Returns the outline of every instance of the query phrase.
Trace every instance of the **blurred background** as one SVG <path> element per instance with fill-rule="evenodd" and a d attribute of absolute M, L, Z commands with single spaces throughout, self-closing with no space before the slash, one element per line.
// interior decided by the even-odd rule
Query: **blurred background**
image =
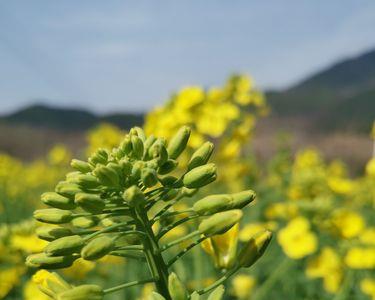
<path fill-rule="evenodd" d="M 375 299 L 375 231 L 374 226 L 375 184 L 375 126 L 375 2 L 371 0 L 295 1 L 104 1 L 0 1 L 0 222 L 0 299 L 45 300 L 35 294 L 36 287 L 30 279 L 34 272 L 22 266 L 26 254 L 40 251 L 42 245 L 35 236 L 29 219 L 34 208 L 40 207 L 39 194 L 53 188 L 69 169 L 71 157 L 84 158 L 99 147 L 111 148 L 117 145 L 127 130 L 134 126 L 144 126 L 147 132 L 169 136 L 189 116 L 188 122 L 196 132 L 195 141 L 205 138 L 216 142 L 218 165 L 226 170 L 221 182 L 231 190 L 253 188 L 258 192 L 259 203 L 249 212 L 238 236 L 240 240 L 263 226 L 277 233 L 269 256 L 260 266 L 227 284 L 232 299 Z M 64 274 L 68 279 L 85 282 L 85 277 L 110 282 L 111 261 L 96 266 L 83 262 Z M 195 272 L 196 284 L 209 278 L 215 271 Z M 193 261 L 206 262 L 200 253 Z M 288 271 L 292 280 L 281 279 Z M 220 105 L 213 99 L 220 94 Z M 129 299 L 137 299 L 133 291 Z M 305 241 L 307 235 L 316 237 Z"/>

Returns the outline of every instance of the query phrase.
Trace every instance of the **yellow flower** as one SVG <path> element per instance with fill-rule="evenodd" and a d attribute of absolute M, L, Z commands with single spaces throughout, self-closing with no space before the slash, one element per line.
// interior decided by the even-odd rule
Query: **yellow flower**
<path fill-rule="evenodd" d="M 245 225 L 243 229 L 240 230 L 239 237 L 240 241 L 244 242 L 248 241 L 250 237 L 254 236 L 258 233 L 265 230 L 266 229 L 272 231 L 274 231 L 277 227 L 277 223 L 273 222 L 268 222 L 266 223 L 252 223 Z"/>
<path fill-rule="evenodd" d="M 375 247 L 375 228 L 373 227 L 369 227 L 371 228 L 367 228 L 360 234 L 359 239 L 363 244 L 372 245 L 374 245 Z"/>
<path fill-rule="evenodd" d="M 221 235 L 217 235 L 205 240 L 201 244 L 202 248 L 210 255 L 213 257 L 216 267 L 226 269 L 230 268 L 234 264 L 236 255 L 237 243 L 238 239 L 239 225 L 237 224 L 230 229 L 230 230 L 225 233 Z"/>
<path fill-rule="evenodd" d="M 30 281 L 27 281 L 23 288 L 23 294 L 24 300 L 49 300 L 52 299 L 40 291 L 37 285 L 32 280 L 28 280 Z"/>
<path fill-rule="evenodd" d="M 251 295 L 256 283 L 256 279 L 252 276 L 247 275 L 243 274 L 239 274 L 241 275 L 236 275 L 232 280 L 232 291 L 233 295 L 237 297 L 239 299 L 249 299 Z"/>
<path fill-rule="evenodd" d="M 372 300 L 375 300 L 375 279 L 370 278 L 366 278 L 361 281 L 360 286 L 362 292 L 370 296 Z"/>
<path fill-rule="evenodd" d="M 23 270 L 19 268 L 15 267 L 12 268 L 4 269 L 0 271 L 0 299 L 3 299 L 20 281 L 20 275 L 22 274 Z"/>
<path fill-rule="evenodd" d="M 366 172 L 368 176 L 375 177 L 375 158 L 373 158 L 367 163 L 366 168 Z"/>
<path fill-rule="evenodd" d="M 332 218 L 332 222 L 336 229 L 343 238 L 353 238 L 359 235 L 365 227 L 365 223 L 361 215 L 353 211 L 343 209 L 334 213 Z"/>
<path fill-rule="evenodd" d="M 299 259 L 304 257 L 315 252 L 317 248 L 318 244 L 317 238 L 315 234 L 310 231 L 310 226 L 309 222 L 306 218 L 302 217 L 298 217 L 291 220 L 284 228 L 279 231 L 277 238 L 278 241 L 286 255 L 294 259 Z"/>
<path fill-rule="evenodd" d="M 85 278 L 88 272 L 89 272 L 95 268 L 95 263 L 91 261 L 88 261 L 80 258 L 76 260 L 75 260 L 72 266 L 63 270 L 63 273 L 67 276 L 68 276 L 77 280 L 81 280 Z"/>
<path fill-rule="evenodd" d="M 346 254 L 345 258 L 345 262 L 347 266 L 353 269 L 371 269 L 375 268 L 375 247 L 366 248 L 360 247 L 351 247 Z"/>
<path fill-rule="evenodd" d="M 351 180 L 342 178 L 334 177 L 330 177 L 332 178 L 328 178 L 328 185 L 334 193 L 346 195 L 349 194 L 353 191 L 354 187 L 354 183 Z"/>
<path fill-rule="evenodd" d="M 298 213 L 298 207 L 293 203 L 280 203 L 282 202 L 278 203 L 271 204 L 266 208 L 265 212 L 265 216 L 269 219 L 275 219 L 279 218 L 284 219 L 290 219 L 296 217 Z"/>
<path fill-rule="evenodd" d="M 10 236 L 10 246 L 15 249 L 24 251 L 26 253 L 34 253 L 41 252 L 48 243 L 47 242 L 40 239 L 35 235 L 29 235 L 15 234 Z"/>
<path fill-rule="evenodd" d="M 48 154 L 48 159 L 50 164 L 53 165 L 67 165 L 71 159 L 71 152 L 63 145 L 57 145 L 53 147 Z"/>
<path fill-rule="evenodd" d="M 339 290 L 342 280 L 343 275 L 342 272 L 342 264 L 340 258 L 336 252 L 330 247 L 324 247 L 321 252 L 319 256 L 315 258 L 310 260 L 307 266 L 306 275 L 311 278 L 323 278 L 324 286 L 325 290 L 331 293 L 335 293 Z"/>

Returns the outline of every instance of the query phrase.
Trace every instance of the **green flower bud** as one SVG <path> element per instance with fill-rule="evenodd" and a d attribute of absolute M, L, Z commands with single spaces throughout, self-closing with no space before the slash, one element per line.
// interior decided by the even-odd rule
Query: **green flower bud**
<path fill-rule="evenodd" d="M 145 201 L 145 197 L 141 190 L 137 187 L 138 186 L 133 185 L 125 191 L 123 195 L 123 199 L 131 206 L 133 207 L 141 205 L 143 205 Z"/>
<path fill-rule="evenodd" d="M 68 236 L 57 239 L 51 242 L 45 247 L 44 252 L 49 256 L 56 256 L 67 255 L 72 254 L 80 250 L 84 245 L 84 241 L 82 237 L 78 235 L 71 235 L 73 236 Z"/>
<path fill-rule="evenodd" d="M 221 300 L 223 297 L 225 290 L 223 285 L 218 286 L 212 293 L 211 292 L 208 298 L 206 299 L 209 300 Z"/>
<path fill-rule="evenodd" d="M 207 236 L 211 236 L 224 233 L 227 231 L 237 223 L 239 222 L 243 214 L 241 210 L 228 210 L 230 211 L 220 212 L 215 214 L 202 221 L 199 225 L 198 229 L 200 233 Z"/>
<path fill-rule="evenodd" d="M 70 222 L 72 218 L 72 212 L 70 211 L 52 208 L 50 209 L 42 209 L 34 211 L 33 215 L 35 219 L 41 222 L 55 224 L 62 224 Z"/>
<path fill-rule="evenodd" d="M 71 161 L 71 165 L 75 170 L 79 171 L 84 174 L 90 172 L 92 169 L 91 165 L 88 163 L 84 161 L 76 159 L 74 159 Z"/>
<path fill-rule="evenodd" d="M 168 154 L 167 150 L 165 146 L 165 141 L 161 139 L 157 139 L 151 147 L 150 146 L 149 152 L 149 156 L 152 158 L 157 159 L 158 165 L 160 166 L 164 164 L 168 159 Z"/>
<path fill-rule="evenodd" d="M 139 178 L 140 180 L 142 170 L 145 166 L 145 162 L 141 161 L 137 161 L 132 165 L 131 177 L 134 181 L 138 181 Z"/>
<path fill-rule="evenodd" d="M 83 285 L 75 287 L 69 290 L 62 292 L 58 294 L 56 300 L 102 300 L 104 296 L 104 294 L 103 290 L 100 286 L 91 284 L 86 284 L 88 285 Z"/>
<path fill-rule="evenodd" d="M 124 158 L 119 162 L 119 164 L 122 170 L 122 174 L 126 177 L 130 175 L 132 170 L 132 164 L 128 159 Z"/>
<path fill-rule="evenodd" d="M 106 150 L 104 149 L 98 149 L 97 151 L 90 156 L 89 161 L 92 165 L 102 164 L 106 164 L 108 160 L 108 154 Z"/>
<path fill-rule="evenodd" d="M 175 273 L 172 272 L 169 276 L 168 279 L 168 288 L 170 295 L 173 300 L 187 300 L 188 298 L 188 294 L 186 289 Z"/>
<path fill-rule="evenodd" d="M 110 187 L 118 187 L 119 185 L 119 177 L 116 171 L 108 167 L 101 165 L 100 165 L 96 167 L 96 168 L 93 172 L 95 176 L 97 176 L 100 182 L 104 185 Z"/>
<path fill-rule="evenodd" d="M 233 209 L 241 209 L 251 202 L 255 199 L 255 193 L 251 190 L 247 190 L 249 191 L 245 191 L 233 194 L 227 195 L 229 194 L 223 194 L 211 195 L 204 198 L 196 202 L 193 206 L 194 211 L 201 215 L 208 215 L 222 211 Z"/>
<path fill-rule="evenodd" d="M 71 223 L 74 227 L 85 229 L 91 228 L 91 227 L 95 226 L 98 222 L 97 218 L 96 218 L 93 216 L 80 216 L 82 217 L 77 217 L 72 220 Z"/>
<path fill-rule="evenodd" d="M 81 174 L 76 177 L 76 182 L 80 187 L 88 189 L 93 188 L 97 188 L 100 184 L 98 180 L 94 175 L 88 174 Z"/>
<path fill-rule="evenodd" d="M 195 168 L 206 164 L 208 161 L 213 151 L 214 147 L 213 143 L 209 142 L 206 142 L 196 150 L 193 154 L 188 164 L 188 169 L 189 171 Z"/>
<path fill-rule="evenodd" d="M 214 181 L 217 177 L 215 164 L 211 163 L 196 168 L 190 171 L 184 175 L 183 180 L 184 186 L 188 188 L 199 188 L 204 186 Z"/>
<path fill-rule="evenodd" d="M 222 211 L 230 209 L 230 204 L 232 199 L 230 195 L 226 194 L 216 194 L 218 195 L 213 195 L 207 196 L 204 198 L 194 203 L 193 207 L 194 211 L 198 213 L 200 215 L 208 215 L 216 213 Z"/>
<path fill-rule="evenodd" d="M 173 176 L 164 176 L 166 177 L 159 178 L 159 180 L 163 186 L 172 186 L 175 182 L 179 181 L 177 180 L 179 179 Z"/>
<path fill-rule="evenodd" d="M 149 138 L 148 136 L 144 143 L 144 150 L 145 158 L 149 158 L 148 152 L 151 147 L 157 139 L 156 138 L 154 135 L 150 135 Z"/>
<path fill-rule="evenodd" d="M 120 148 L 124 154 L 124 155 L 128 155 L 132 150 L 132 144 L 129 136 L 126 136 L 120 145 Z"/>
<path fill-rule="evenodd" d="M 79 192 L 81 192 L 81 188 L 75 183 L 73 183 L 65 181 L 61 181 L 56 185 L 55 190 L 56 192 L 64 196 L 69 197 L 74 197 L 75 194 Z"/>
<path fill-rule="evenodd" d="M 146 187 L 151 187 L 157 184 L 158 180 L 157 175 L 155 170 L 150 168 L 143 168 L 141 172 L 141 179 L 143 183 Z"/>
<path fill-rule="evenodd" d="M 41 199 L 43 203 L 52 207 L 53 207 L 65 210 L 70 210 L 75 208 L 76 206 L 74 203 L 73 199 L 66 197 L 63 196 L 54 192 L 47 192 L 42 194 Z"/>
<path fill-rule="evenodd" d="M 189 127 L 185 126 L 184 126 L 179 129 L 177 133 L 173 136 L 168 144 L 167 150 L 170 158 L 175 159 L 179 157 L 179 155 L 183 152 L 186 147 L 191 131 Z"/>
<path fill-rule="evenodd" d="M 132 148 L 132 152 L 133 156 L 137 159 L 142 159 L 144 151 L 144 147 L 143 142 L 138 136 L 132 135 L 131 138 Z"/>
<path fill-rule="evenodd" d="M 39 254 L 35 254 L 29 255 L 26 259 L 26 265 L 29 267 L 37 268 L 50 269 L 57 269 L 70 267 L 73 263 L 76 258 L 72 256 L 48 256 L 44 253 L 37 253 Z"/>
<path fill-rule="evenodd" d="M 114 242 L 112 238 L 105 236 L 101 236 L 90 241 L 87 245 L 82 248 L 81 253 L 82 258 L 86 260 L 96 260 L 108 254 L 114 247 Z"/>
<path fill-rule="evenodd" d="M 43 226 L 37 228 L 36 231 L 37 236 L 41 239 L 48 241 L 52 241 L 62 237 L 68 236 L 73 234 L 71 230 L 69 228 L 61 227 L 57 227 Z"/>
<path fill-rule="evenodd" d="M 164 164 L 159 167 L 158 172 L 158 173 L 162 175 L 167 174 L 174 170 L 177 167 L 178 163 L 177 161 L 172 159 L 168 159 Z"/>
<path fill-rule="evenodd" d="M 79 193 L 75 195 L 75 203 L 77 204 L 85 210 L 91 213 L 97 214 L 102 212 L 105 206 L 104 202 L 99 195 L 95 194 L 83 193 Z"/>
<path fill-rule="evenodd" d="M 266 230 L 257 234 L 248 241 L 241 250 L 238 257 L 239 265 L 243 267 L 247 268 L 251 266 L 262 256 L 271 240 L 273 234 L 269 231 Z"/>

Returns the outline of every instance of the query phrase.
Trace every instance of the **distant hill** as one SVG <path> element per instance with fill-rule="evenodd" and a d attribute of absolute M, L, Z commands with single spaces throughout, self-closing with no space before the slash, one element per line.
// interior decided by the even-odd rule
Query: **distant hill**
<path fill-rule="evenodd" d="M 102 122 L 107 122 L 118 126 L 124 129 L 128 129 L 136 125 L 143 125 L 143 115 L 130 113 L 112 114 L 104 115 L 100 116 L 84 110 L 67 108 L 56 108 L 44 105 L 33 105 L 20 110 L 5 116 L 0 117 L 0 122 L 10 125 L 12 124 L 19 125 L 25 125 L 38 128 L 44 128 L 62 130 L 60 131 L 86 130 L 95 126 Z"/>
<path fill-rule="evenodd" d="M 282 117 L 299 117 L 304 116 L 309 119 L 315 130 L 327 130 L 344 131 L 348 130 L 355 131 L 369 131 L 372 122 L 375 118 L 375 50 L 354 58 L 345 60 L 334 65 L 310 77 L 296 85 L 284 91 L 267 92 L 267 97 L 270 104 L 275 115 Z"/>

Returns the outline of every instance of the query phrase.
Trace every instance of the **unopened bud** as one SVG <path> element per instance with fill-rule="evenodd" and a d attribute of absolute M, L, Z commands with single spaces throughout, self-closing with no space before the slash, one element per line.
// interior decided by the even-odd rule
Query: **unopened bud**
<path fill-rule="evenodd" d="M 178 131 L 171 139 L 169 143 L 167 148 L 168 154 L 170 158 L 174 159 L 178 158 L 181 153 L 183 152 L 186 147 L 191 131 L 189 127 L 185 126 L 182 126 Z"/>
<path fill-rule="evenodd" d="M 125 191 L 123 195 L 123 199 L 131 206 L 133 207 L 141 205 L 145 202 L 145 197 L 141 190 L 136 186 L 132 186 Z"/>
<path fill-rule="evenodd" d="M 177 161 L 172 159 L 168 159 L 164 164 L 159 167 L 158 172 L 158 173 L 162 175 L 167 174 L 174 170 L 177 167 L 178 163 Z"/>
<path fill-rule="evenodd" d="M 243 214 L 241 210 L 228 210 L 230 211 L 220 212 L 215 214 L 203 220 L 200 224 L 198 229 L 200 233 L 207 236 L 211 236 L 224 233 L 227 231 L 237 223 L 239 222 Z"/>
<path fill-rule="evenodd" d="M 214 147 L 213 143 L 209 142 L 206 142 L 196 150 L 193 154 L 188 164 L 188 170 L 191 170 L 195 168 L 206 164 L 208 161 L 213 151 Z"/>
<path fill-rule="evenodd" d="M 79 193 L 75 195 L 75 203 L 79 205 L 81 207 L 86 211 L 97 214 L 102 212 L 105 206 L 104 202 L 99 195 L 95 194 L 83 193 Z"/>
<path fill-rule="evenodd" d="M 118 187 L 119 185 L 119 177 L 116 171 L 108 167 L 101 165 L 99 167 L 98 165 L 94 171 L 95 176 L 97 176 L 100 182 L 104 185 L 110 187 Z"/>
<path fill-rule="evenodd" d="M 74 197 L 75 194 L 79 192 L 81 192 L 81 188 L 75 183 L 73 183 L 65 181 L 61 181 L 56 185 L 55 190 L 56 192 L 64 196 L 69 197 Z"/>
<path fill-rule="evenodd" d="M 57 227 L 43 226 L 37 228 L 36 231 L 37 236 L 41 239 L 48 241 L 52 241 L 62 237 L 68 236 L 73 234 L 71 230 L 69 228 L 61 227 Z"/>
<path fill-rule="evenodd" d="M 83 285 L 75 287 L 69 290 L 62 292 L 58 294 L 56 299 L 59 300 L 102 300 L 104 296 L 104 294 L 103 290 L 100 286 L 91 284 L 86 284 L 88 285 Z"/>
<path fill-rule="evenodd" d="M 87 162 L 81 160 L 75 159 L 74 158 L 71 162 L 71 166 L 76 170 L 79 171 L 84 174 L 90 172 L 92 169 L 91 165 Z"/>
<path fill-rule="evenodd" d="M 168 279 L 168 288 L 170 295 L 173 300 L 187 300 L 188 298 L 188 294 L 186 289 L 182 282 L 180 280 L 175 273 L 172 272 L 169 276 Z"/>
<path fill-rule="evenodd" d="M 158 180 L 157 175 L 155 170 L 150 168 L 143 168 L 141 172 L 141 179 L 143 183 L 146 187 L 151 187 L 157 184 Z"/>
<path fill-rule="evenodd" d="M 65 197 L 57 193 L 53 192 L 47 192 L 42 194 L 41 199 L 43 203 L 52 207 L 53 207 L 65 210 L 70 210 L 75 208 L 76 206 L 72 198 Z"/>
<path fill-rule="evenodd" d="M 225 290 L 223 285 L 218 286 L 213 292 L 211 292 L 207 299 L 208 300 L 221 300 L 223 297 Z"/>
<path fill-rule="evenodd" d="M 97 151 L 90 156 L 89 161 L 92 165 L 102 164 L 106 164 L 108 160 L 108 154 L 106 150 L 104 149 L 98 149 Z"/>
<path fill-rule="evenodd" d="M 112 238 L 105 236 L 101 236 L 90 241 L 87 245 L 82 248 L 81 253 L 82 258 L 86 260 L 96 260 L 108 254 L 114 247 L 114 242 Z"/>
<path fill-rule="evenodd" d="M 83 188 L 86 189 L 95 188 L 99 186 L 100 184 L 98 180 L 94 175 L 88 174 L 79 174 L 75 179 L 78 185 Z"/>
<path fill-rule="evenodd" d="M 86 229 L 90 228 L 94 226 L 98 223 L 98 219 L 93 216 L 81 216 L 74 218 L 71 222 L 71 224 L 75 227 L 79 228 Z"/>
<path fill-rule="evenodd" d="M 29 255 L 26 259 L 26 265 L 30 267 L 36 268 L 51 269 L 57 269 L 70 267 L 73 263 L 76 258 L 70 255 L 66 256 L 48 256 L 44 253 L 37 253 L 39 254 L 35 254 Z"/>
<path fill-rule="evenodd" d="M 258 259 L 262 256 L 271 240 L 273 234 L 269 231 L 266 230 L 257 234 L 248 241 L 241 250 L 238 257 L 239 262 L 239 266 L 247 268 L 254 264 Z"/>
<path fill-rule="evenodd" d="M 121 141 L 120 148 L 124 154 L 125 155 L 129 154 L 132 150 L 132 144 L 129 136 L 126 136 L 122 142 Z"/>
<path fill-rule="evenodd" d="M 132 152 L 133 156 L 137 159 L 142 159 L 144 151 L 144 146 L 143 142 L 141 138 L 135 135 L 132 135 L 131 138 L 132 148 Z"/>
<path fill-rule="evenodd" d="M 200 215 L 208 215 L 223 211 L 230 209 L 231 198 L 230 195 L 226 194 L 216 194 L 218 195 L 213 195 L 207 196 L 204 198 L 194 203 L 193 207 L 194 211 L 198 213 Z"/>
<path fill-rule="evenodd" d="M 68 223 L 72 219 L 72 215 L 71 211 L 63 210 L 52 208 L 50 209 L 42 209 L 34 211 L 33 215 L 35 219 L 41 222 L 55 224 L 61 224 Z"/>
<path fill-rule="evenodd" d="M 215 164 L 211 163 L 196 168 L 188 172 L 183 178 L 183 182 L 185 187 L 190 188 L 199 188 L 204 186 L 214 181 L 217 177 Z"/>
<path fill-rule="evenodd" d="M 78 235 L 71 235 L 73 236 L 68 236 L 57 239 L 48 244 L 45 248 L 44 251 L 48 256 L 59 256 L 72 254 L 80 250 L 84 245 L 84 241 L 82 237 Z"/>

